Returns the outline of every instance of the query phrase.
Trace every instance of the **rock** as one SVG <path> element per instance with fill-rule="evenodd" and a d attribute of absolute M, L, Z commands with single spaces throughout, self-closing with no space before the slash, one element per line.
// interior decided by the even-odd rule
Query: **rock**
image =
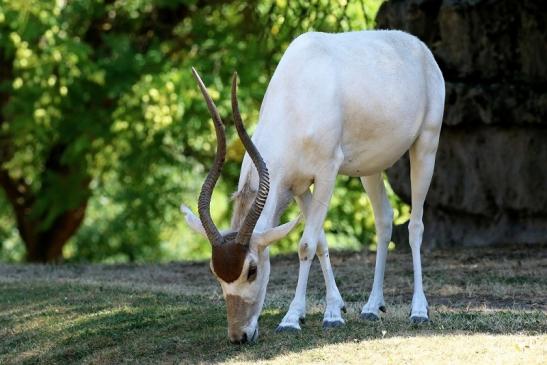
<path fill-rule="evenodd" d="M 454 245 L 484 245 L 510 243 L 530 243 L 547 242 L 547 61 L 547 2 L 527 0 L 520 1 L 464 0 L 411 0 L 407 1 L 389 1 L 383 4 L 377 16 L 378 28 L 402 29 L 418 36 L 431 48 L 443 72 L 446 82 L 446 106 L 435 170 L 424 213 L 424 246 L 431 247 Z M 406 202 L 410 204 L 409 162 L 406 156 L 387 171 L 388 178 L 395 192 Z M 399 243 L 408 241 L 407 227 L 395 227 L 394 240 Z"/>

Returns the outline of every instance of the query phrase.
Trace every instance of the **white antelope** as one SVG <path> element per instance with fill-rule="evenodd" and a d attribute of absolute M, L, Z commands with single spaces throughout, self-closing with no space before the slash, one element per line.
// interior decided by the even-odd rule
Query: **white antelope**
<path fill-rule="evenodd" d="M 258 336 L 257 321 L 263 305 L 270 272 L 268 245 L 288 234 L 297 225 L 297 220 L 278 226 L 280 217 L 292 199 L 296 200 L 305 217 L 305 228 L 299 243 L 300 266 L 295 296 L 277 330 L 298 330 L 306 312 L 306 289 L 309 271 L 314 255 L 318 255 L 326 285 L 326 306 L 323 322 L 324 328 L 345 324 L 340 311 L 345 310 L 344 302 L 337 287 L 330 261 L 323 225 L 337 174 L 360 177 L 373 207 L 377 237 L 377 251 L 374 281 L 368 301 L 362 308 L 361 317 L 370 320 L 379 320 L 379 311 L 385 311 L 383 283 L 388 244 L 391 236 L 393 213 L 383 184 L 382 173 L 409 150 L 411 167 L 412 203 L 409 232 L 414 272 L 414 290 L 410 317 L 413 322 L 428 321 L 428 304 L 423 290 L 420 251 L 424 226 L 422 222 L 423 204 L 431 181 L 443 114 L 445 93 L 443 76 L 431 53 L 425 45 L 415 37 L 400 31 L 363 31 L 337 34 L 306 33 L 294 40 L 286 51 L 272 77 L 263 101 L 256 130 L 251 141 L 242 124 L 237 101 L 237 77 L 234 73 L 232 88 L 232 106 L 235 125 L 247 152 L 243 160 L 230 230 L 220 233 L 211 219 L 209 208 L 212 191 L 221 171 L 226 150 L 224 128 L 215 106 L 197 72 L 193 72 L 213 117 L 218 143 L 214 164 L 203 185 L 199 200 L 199 219 L 185 206 L 181 207 L 191 228 L 207 237 L 212 245 L 211 269 L 221 286 L 226 301 L 229 339 L 234 343 L 254 342 Z"/>

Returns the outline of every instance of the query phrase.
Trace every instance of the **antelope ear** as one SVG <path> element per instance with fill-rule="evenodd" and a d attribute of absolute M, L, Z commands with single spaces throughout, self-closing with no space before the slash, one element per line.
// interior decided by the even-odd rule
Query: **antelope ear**
<path fill-rule="evenodd" d="M 207 238 L 205 231 L 201 222 L 186 205 L 182 204 L 180 207 L 181 212 L 185 215 L 185 218 L 187 223 L 191 229 Z"/>
<path fill-rule="evenodd" d="M 277 241 L 283 238 L 291 232 L 301 220 L 301 215 L 293 220 L 281 225 L 259 233 L 253 233 L 252 240 L 254 244 L 261 248 L 264 248 Z"/>

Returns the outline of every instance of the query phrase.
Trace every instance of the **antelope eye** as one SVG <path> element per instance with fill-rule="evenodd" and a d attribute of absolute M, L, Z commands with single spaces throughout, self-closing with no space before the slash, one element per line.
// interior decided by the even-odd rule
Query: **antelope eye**
<path fill-rule="evenodd" d="M 248 271 L 248 275 L 247 279 L 248 281 L 252 281 L 256 279 L 257 271 L 257 266 L 252 264 L 249 267 Z"/>

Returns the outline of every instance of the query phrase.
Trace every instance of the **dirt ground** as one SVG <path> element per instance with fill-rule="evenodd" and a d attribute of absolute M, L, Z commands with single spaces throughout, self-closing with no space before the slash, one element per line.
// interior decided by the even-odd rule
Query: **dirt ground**
<path fill-rule="evenodd" d="M 381 321 L 371 322 L 360 319 L 359 314 L 372 285 L 375 257 L 373 253 L 330 252 L 340 292 L 346 303 L 346 326 L 326 330 L 322 329 L 325 289 L 319 264 L 315 262 L 309 278 L 306 321 L 300 333 L 276 333 L 275 329 L 288 308 L 294 294 L 298 270 L 297 253 L 272 258 L 272 272 L 264 309 L 260 318 L 260 336 L 257 343 L 247 346 L 231 346 L 226 335 L 226 311 L 220 288 L 210 273 L 207 262 L 155 264 L 99 265 L 0 265 L 0 364 L 78 364 L 137 363 L 141 364 L 206 363 L 282 364 L 291 363 L 418 364 L 463 364 L 493 362 L 497 364 L 544 364 L 547 356 L 547 245 L 440 250 L 423 254 L 424 288 L 429 301 L 431 322 L 417 326 L 409 323 L 413 276 L 410 252 L 389 252 L 384 289 L 387 311 Z"/>
<path fill-rule="evenodd" d="M 438 307 L 444 310 L 467 308 L 472 309 L 536 309 L 547 311 L 547 245 L 517 245 L 513 246 L 482 248 L 448 249 L 422 253 L 425 292 L 431 309 Z M 0 265 L 0 281 L 41 280 L 63 283 L 77 282 L 84 284 L 171 293 L 198 294 L 208 293 L 213 297 L 221 297 L 220 288 L 210 273 L 208 262 L 161 264 L 82 265 Z M 348 305 L 357 307 L 363 305 L 371 288 L 375 261 L 375 253 L 331 252 L 331 258 L 340 292 Z M 389 252 L 384 285 L 384 295 L 389 308 L 389 304 L 410 304 L 412 296 L 412 262 L 410 252 Z M 298 259 L 296 254 L 272 257 L 272 268 L 266 303 L 288 306 L 294 292 L 298 271 Z M 308 296 L 312 303 L 321 301 L 324 295 L 324 283 L 319 264 L 315 259 L 310 275 L 308 287 Z"/>

